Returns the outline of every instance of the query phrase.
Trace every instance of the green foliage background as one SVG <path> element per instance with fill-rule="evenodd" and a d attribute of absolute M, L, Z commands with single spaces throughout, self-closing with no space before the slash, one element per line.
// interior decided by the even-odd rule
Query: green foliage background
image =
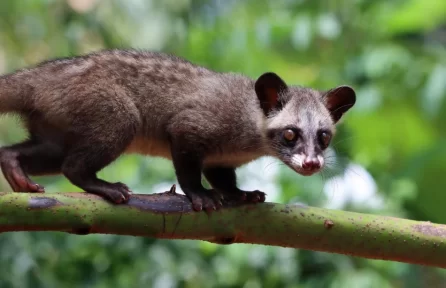
<path fill-rule="evenodd" d="M 446 151 L 446 2 L 435 0 L 358 0 L 350 1 L 270 0 L 211 0 L 124 1 L 114 0 L 2 0 L 0 4 L 0 72 L 5 73 L 37 63 L 48 58 L 76 55 L 104 48 L 138 48 L 170 52 L 216 70 L 244 73 L 254 78 L 267 71 L 275 71 L 289 83 L 325 89 L 342 84 L 352 85 L 357 92 L 358 103 L 345 118 L 334 143 L 337 157 L 323 174 L 309 178 L 298 176 L 273 160 L 259 161 L 240 171 L 242 185 L 260 185 L 261 180 L 274 184 L 267 200 L 284 203 L 300 201 L 313 205 L 445 223 Z M 246 245 L 221 246 L 199 241 L 169 241 L 107 235 L 76 236 L 59 233 L 5 233 L 0 235 L 0 287 L 320 287 L 446 287 L 446 273 L 442 270 L 400 263 L 361 259 L 338 255 L 273 247 Z M 103 178 L 126 182 L 138 193 L 160 192 L 175 181 L 171 164 L 165 160 L 126 155 L 100 173 Z M 1 117 L 0 122 L 0 144 L 19 142 L 25 135 L 14 117 Z M 51 193 L 59 191 L 80 191 L 61 176 L 36 179 Z M 0 177 L 0 191 L 10 190 L 5 180 Z"/>

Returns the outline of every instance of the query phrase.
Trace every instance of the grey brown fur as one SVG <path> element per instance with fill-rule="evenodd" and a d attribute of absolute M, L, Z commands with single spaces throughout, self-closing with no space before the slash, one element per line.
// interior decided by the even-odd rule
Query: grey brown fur
<path fill-rule="evenodd" d="M 354 91 L 345 85 L 324 93 L 309 88 L 289 87 L 274 73 L 266 73 L 256 80 L 237 74 L 215 72 L 176 57 L 160 53 L 125 50 L 108 50 L 77 57 L 44 62 L 33 68 L 22 70 L 0 77 L 0 113 L 13 113 L 21 115 L 30 133 L 29 139 L 22 143 L 0 149 L 0 164 L 5 177 L 15 191 L 42 192 L 43 188 L 29 179 L 27 175 L 63 174 L 74 184 L 89 192 L 103 196 L 116 203 L 126 202 L 131 192 L 123 183 L 109 183 L 97 178 L 95 174 L 125 152 L 165 157 L 173 161 L 180 186 L 193 203 L 195 210 L 215 209 L 221 206 L 221 200 L 244 199 L 251 202 L 264 201 L 264 194 L 258 191 L 250 192 L 240 190 L 236 187 L 235 168 L 265 155 L 271 155 L 279 158 L 300 174 L 309 175 L 319 170 L 323 165 L 320 158 L 324 149 L 318 143 L 324 130 L 330 138 L 334 133 L 334 124 L 355 102 Z M 215 191 L 207 191 L 201 184 L 201 172 L 213 187 Z M 283 142 L 284 131 L 295 138 L 288 142 Z"/>

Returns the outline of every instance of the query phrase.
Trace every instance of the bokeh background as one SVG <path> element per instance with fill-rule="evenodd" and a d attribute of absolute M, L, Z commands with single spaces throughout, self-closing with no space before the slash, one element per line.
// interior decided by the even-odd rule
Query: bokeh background
<path fill-rule="evenodd" d="M 289 83 L 327 89 L 342 84 L 352 85 L 357 92 L 357 104 L 346 116 L 333 143 L 334 159 L 322 174 L 307 178 L 297 175 L 274 159 L 264 158 L 239 170 L 240 185 L 247 189 L 261 188 L 268 193 L 267 200 L 283 203 L 302 202 L 315 206 L 394 216 L 446 224 L 446 101 L 446 1 L 432 0 L 344 0 L 323 1 L 299 0 L 206 1 L 194 0 L 1 0 L 0 5 L 0 72 L 5 74 L 50 58 L 77 55 L 105 48 L 136 48 L 173 53 L 215 70 L 240 72 L 254 78 L 267 71 L 275 71 Z M 0 287 L 321 287 L 446 287 L 446 274 L 444 270 L 399 263 L 364 259 L 317 252 L 242 244 L 222 246 L 196 241 L 172 241 L 108 235 L 77 236 L 60 233 L 19 233 L 0 234 Z M 105 179 L 125 182 L 137 193 L 163 192 L 176 181 L 171 163 L 165 160 L 135 156 L 125 156 L 99 174 Z M 25 135 L 16 118 L 8 116 L 0 118 L 0 145 L 21 141 Z M 61 176 L 36 178 L 49 192 L 80 191 Z M 0 175 L 0 191 L 11 191 L 6 182 Z"/>

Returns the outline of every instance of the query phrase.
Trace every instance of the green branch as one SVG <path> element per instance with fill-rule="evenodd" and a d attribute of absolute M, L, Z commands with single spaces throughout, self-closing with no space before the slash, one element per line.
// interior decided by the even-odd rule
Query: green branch
<path fill-rule="evenodd" d="M 127 205 L 113 205 L 94 195 L 83 193 L 32 194 L 28 193 L 0 193 L 0 232 L 21 231 L 60 231 L 78 234 L 101 233 L 175 239 L 199 239 L 222 244 L 239 243 L 250 243 L 298 248 L 310 250 L 331 252 L 368 258 L 398 261 L 446 268 L 446 226 L 427 222 L 420 222 L 383 216 L 371 215 L 317 208 L 300 205 L 286 205 L 266 203 L 224 208 L 210 214 L 192 211 L 190 203 L 185 196 L 169 192 L 150 195 L 134 195 Z"/>

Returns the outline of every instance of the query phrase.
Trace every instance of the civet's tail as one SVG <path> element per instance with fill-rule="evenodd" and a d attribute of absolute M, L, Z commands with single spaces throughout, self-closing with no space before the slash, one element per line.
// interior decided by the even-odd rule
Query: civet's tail
<path fill-rule="evenodd" d="M 0 113 L 16 112 L 21 110 L 23 107 L 23 103 L 22 98 L 27 92 L 31 92 L 28 84 L 23 83 L 23 85 L 20 85 L 19 80 L 15 78 L 13 74 L 11 75 L 0 76 Z"/>

